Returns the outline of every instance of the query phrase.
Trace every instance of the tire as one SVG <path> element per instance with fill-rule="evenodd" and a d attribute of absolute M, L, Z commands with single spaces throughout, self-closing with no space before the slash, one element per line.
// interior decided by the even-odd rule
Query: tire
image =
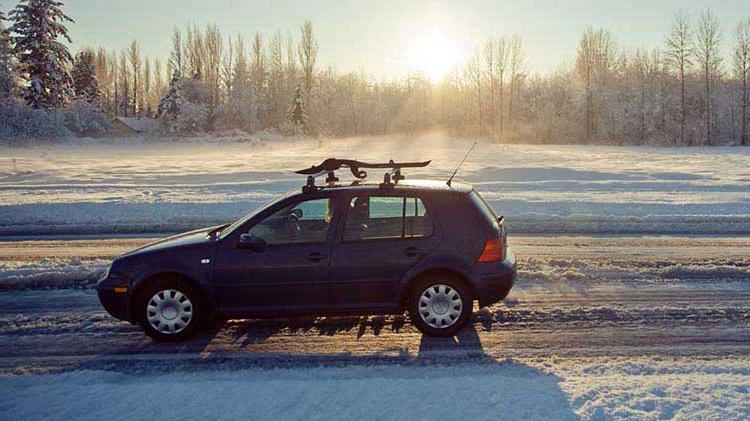
<path fill-rule="evenodd" d="M 166 279 L 153 282 L 140 293 L 137 305 L 137 319 L 146 334 L 157 342 L 178 342 L 187 340 L 200 330 L 205 319 L 204 309 L 205 307 L 200 293 L 188 283 L 178 279 Z"/>
<path fill-rule="evenodd" d="M 426 336 L 437 337 L 451 337 L 457 334 L 470 320 L 473 308 L 473 298 L 463 280 L 453 275 L 444 273 L 435 273 L 427 276 L 416 283 L 410 291 L 408 308 L 412 324 Z"/>

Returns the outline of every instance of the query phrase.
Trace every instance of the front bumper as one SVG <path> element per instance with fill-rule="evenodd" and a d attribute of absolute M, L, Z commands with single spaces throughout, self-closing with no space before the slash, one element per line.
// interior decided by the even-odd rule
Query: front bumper
<path fill-rule="evenodd" d="M 110 315 L 118 319 L 130 321 L 130 304 L 131 290 L 129 280 L 119 277 L 111 277 L 109 273 L 97 282 L 96 289 L 101 304 Z"/>
<path fill-rule="evenodd" d="M 485 307 L 503 300 L 509 293 L 517 278 L 517 273 L 516 258 L 512 249 L 508 248 L 505 259 L 499 262 L 487 263 L 478 264 L 478 270 L 479 276 L 477 288 L 478 299 L 480 307 Z"/>

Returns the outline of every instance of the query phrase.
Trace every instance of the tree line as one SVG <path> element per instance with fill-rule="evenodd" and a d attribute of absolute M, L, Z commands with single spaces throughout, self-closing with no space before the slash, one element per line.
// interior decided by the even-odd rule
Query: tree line
<path fill-rule="evenodd" d="M 580 38 L 575 58 L 547 74 L 531 73 L 520 36 L 493 36 L 469 53 L 465 62 L 436 82 L 417 72 L 398 79 L 378 80 L 362 72 L 340 72 L 317 63 L 318 46 L 312 22 L 304 22 L 298 32 L 226 36 L 216 24 L 175 28 L 171 35 L 169 56 L 155 59 L 144 57 L 136 40 L 122 51 L 85 47 L 72 57 L 64 41 L 69 40 L 65 24 L 73 20 L 62 12 L 63 3 L 52 0 L 24 0 L 9 14 L 10 26 L 0 25 L 0 96 L 6 109 L 14 108 L 15 117 L 64 110 L 64 120 L 82 128 L 105 127 L 106 117 L 137 116 L 158 118 L 161 132 L 174 135 L 232 129 L 254 132 L 262 130 L 326 136 L 378 135 L 440 129 L 457 136 L 477 137 L 502 142 L 621 144 L 676 146 L 709 145 L 748 145 L 748 76 L 750 72 L 750 18 L 726 33 L 710 8 L 693 17 L 684 11 L 677 12 L 670 26 L 665 26 L 664 44 L 651 50 L 620 47 L 614 34 L 604 28 L 586 27 Z M 722 47 L 731 46 L 731 57 L 721 56 Z"/>

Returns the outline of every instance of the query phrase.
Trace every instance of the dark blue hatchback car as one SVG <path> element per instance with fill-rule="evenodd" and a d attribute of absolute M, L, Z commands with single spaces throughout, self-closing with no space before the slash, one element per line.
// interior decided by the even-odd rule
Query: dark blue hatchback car
<path fill-rule="evenodd" d="M 320 188 L 313 183 L 262 207 L 232 224 L 198 230 L 161 240 L 116 258 L 97 288 L 101 303 L 112 316 L 140 324 L 148 335 L 157 340 L 184 340 L 197 331 L 208 318 L 258 318 L 306 315 L 387 314 L 409 312 L 412 323 L 427 336 L 453 336 L 470 320 L 474 301 L 485 307 L 506 297 L 516 278 L 515 256 L 507 244 L 507 235 L 502 221 L 470 185 L 457 182 L 403 180 L 399 173 L 395 182 L 376 183 L 355 182 L 348 186 L 331 182 Z"/>

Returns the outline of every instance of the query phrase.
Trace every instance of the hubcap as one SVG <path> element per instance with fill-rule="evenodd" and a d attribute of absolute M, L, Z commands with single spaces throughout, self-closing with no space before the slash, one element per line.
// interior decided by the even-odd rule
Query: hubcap
<path fill-rule="evenodd" d="M 165 334 L 174 334 L 183 330 L 188 326 L 192 319 L 193 313 L 193 307 L 189 298 L 180 291 L 172 289 L 166 289 L 158 292 L 152 296 L 148 303 L 146 310 L 147 319 L 150 325 L 156 330 Z"/>
<path fill-rule="evenodd" d="M 451 287 L 443 284 L 436 284 L 425 289 L 419 297 L 419 310 L 420 316 L 425 323 L 434 328 L 442 329 L 447 328 L 455 324 L 458 320 L 462 312 L 462 301 L 459 292 Z"/>

